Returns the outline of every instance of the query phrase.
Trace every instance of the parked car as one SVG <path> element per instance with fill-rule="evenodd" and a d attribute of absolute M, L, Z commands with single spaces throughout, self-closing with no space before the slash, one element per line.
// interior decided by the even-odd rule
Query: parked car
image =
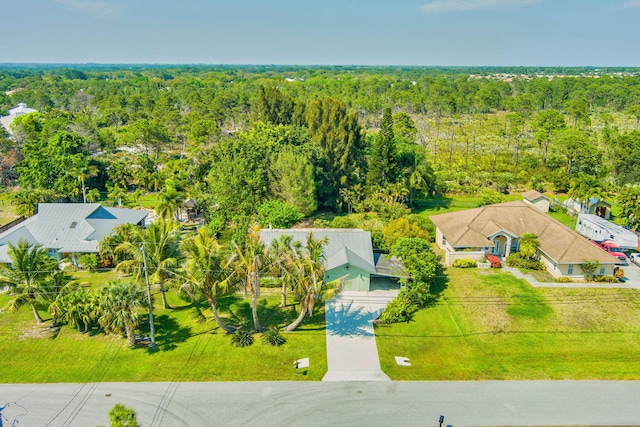
<path fill-rule="evenodd" d="M 640 266 L 640 253 L 634 253 L 629 255 L 629 260 L 635 264 Z"/>
<path fill-rule="evenodd" d="M 627 258 L 620 247 L 614 243 L 609 241 L 599 242 L 599 243 L 594 241 L 594 243 L 607 252 L 611 255 L 619 259 L 622 264 L 627 264 L 628 262 Z"/>

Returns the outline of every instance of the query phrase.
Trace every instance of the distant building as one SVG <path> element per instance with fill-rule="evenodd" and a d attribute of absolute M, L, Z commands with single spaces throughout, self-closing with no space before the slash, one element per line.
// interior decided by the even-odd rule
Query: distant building
<path fill-rule="evenodd" d="M 593 214 L 608 220 L 611 214 L 611 204 L 595 197 L 594 197 L 581 201 L 577 199 L 569 198 L 563 203 L 567 208 L 570 213 L 577 214 L 583 213 L 588 214 Z"/>
<path fill-rule="evenodd" d="M 5 128 L 10 135 L 12 135 L 12 131 L 10 129 L 10 124 L 14 121 L 16 117 L 27 114 L 37 112 L 37 110 L 28 107 L 23 103 L 19 103 L 17 107 L 9 110 L 9 115 L 7 116 L 0 117 L 0 121 L 1 125 Z"/>

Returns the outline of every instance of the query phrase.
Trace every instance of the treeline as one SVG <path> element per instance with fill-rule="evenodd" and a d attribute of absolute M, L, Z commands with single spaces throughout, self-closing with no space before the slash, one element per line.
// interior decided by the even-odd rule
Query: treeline
<path fill-rule="evenodd" d="M 280 217 L 297 218 L 318 210 L 383 212 L 387 218 L 397 218 L 425 197 L 438 193 L 492 191 L 503 192 L 523 188 L 572 192 L 575 197 L 619 196 L 625 222 L 636 227 L 640 217 L 636 201 L 640 164 L 640 78 L 635 69 L 485 68 L 230 66 L 89 66 L 0 68 L 0 107 L 4 113 L 21 102 L 40 111 L 15 119 L 12 138 L 2 134 L 0 180 L 5 187 L 18 185 L 26 191 L 16 195 L 25 213 L 32 213 L 38 200 L 97 200 L 104 191 L 114 203 L 128 197 L 139 198 L 146 191 L 160 192 L 165 207 L 172 207 L 188 196 L 198 201 L 213 228 L 224 229 L 229 224 L 242 224 L 242 232 L 266 202 L 272 205 L 261 214 L 274 226 Z"/>

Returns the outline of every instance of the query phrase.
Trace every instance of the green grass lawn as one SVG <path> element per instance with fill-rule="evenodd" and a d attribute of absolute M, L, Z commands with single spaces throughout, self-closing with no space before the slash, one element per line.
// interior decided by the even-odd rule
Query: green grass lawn
<path fill-rule="evenodd" d="M 412 322 L 388 326 L 383 324 L 376 327 L 377 342 L 382 368 L 393 380 L 459 380 L 572 379 L 640 379 L 640 366 L 637 362 L 640 351 L 640 294 L 637 290 L 617 289 L 537 289 L 507 273 L 493 270 L 472 270 L 448 269 L 449 283 L 440 301 L 432 307 L 418 312 Z M 393 355 L 410 358 L 411 367 L 396 366 Z"/>
<path fill-rule="evenodd" d="M 155 322 L 158 351 L 152 352 L 146 348 L 129 349 L 123 337 L 104 334 L 95 330 L 89 334 L 80 334 L 71 326 L 64 326 L 55 334 L 47 327 L 37 327 L 29 307 L 23 307 L 16 313 L 0 312 L 0 345 L 3 349 L 0 377 L 4 383 L 123 381 L 213 381 L 268 380 L 320 380 L 327 370 L 324 319 L 324 310 L 317 310 L 313 319 L 306 319 L 297 331 L 283 334 L 288 341 L 282 346 L 277 347 L 261 344 L 259 334 L 255 334 L 256 342 L 248 348 L 237 348 L 231 344 L 231 338 L 220 332 L 212 318 L 210 309 L 205 305 L 190 305 L 170 293 L 170 303 L 176 308 L 172 310 L 155 309 Z M 289 306 L 283 310 L 278 307 L 279 297 L 276 294 L 260 299 L 259 312 L 263 326 L 283 327 L 295 317 L 295 306 Z M 251 318 L 249 300 L 242 295 L 233 295 L 220 300 L 220 311 L 230 322 L 248 324 Z M 309 356 L 312 365 L 305 374 L 296 375 L 292 361 Z M 0 303 L 6 304 L 8 296 L 0 295 Z M 46 312 L 41 312 L 45 319 L 49 318 Z M 157 297 L 156 307 L 162 307 Z"/>
<path fill-rule="evenodd" d="M 415 209 L 415 213 L 423 214 L 427 216 L 475 208 L 478 207 L 482 200 L 481 195 L 451 195 L 453 196 L 439 197 L 429 197 L 429 199 L 418 201 L 420 208 Z M 505 201 L 522 200 L 522 194 L 510 194 L 505 196 Z"/>

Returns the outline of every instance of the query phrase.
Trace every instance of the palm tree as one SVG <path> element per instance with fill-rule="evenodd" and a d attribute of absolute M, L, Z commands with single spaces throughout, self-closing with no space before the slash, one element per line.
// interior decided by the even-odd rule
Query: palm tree
<path fill-rule="evenodd" d="M 91 188 L 86 193 L 85 200 L 90 203 L 94 203 L 100 200 L 101 195 L 100 191 L 96 188 Z"/>
<path fill-rule="evenodd" d="M 130 223 L 126 223 L 117 226 L 111 233 L 110 235 L 104 237 L 99 243 L 99 255 L 102 262 L 109 266 L 114 266 L 125 259 L 122 253 L 116 253 L 116 248 L 126 241 L 133 242 L 135 238 L 134 234 L 136 230 L 137 226 Z M 139 240 L 138 245 L 142 243 Z"/>
<path fill-rule="evenodd" d="M 273 259 L 273 265 L 281 280 L 282 284 L 282 292 L 281 307 L 286 307 L 287 302 L 286 298 L 287 292 L 287 287 L 292 285 L 292 281 L 293 277 L 288 268 L 296 256 L 302 245 L 299 241 L 294 241 L 292 235 L 281 235 L 279 239 L 273 240 L 269 249 L 270 252 Z"/>
<path fill-rule="evenodd" d="M 174 216 L 177 222 L 181 220 L 181 215 L 180 215 L 182 204 L 184 200 L 184 194 L 177 190 L 175 186 L 171 180 L 167 180 L 165 189 L 158 194 L 160 202 L 157 209 L 158 215 L 164 219 L 168 219 Z"/>
<path fill-rule="evenodd" d="M 166 290 L 165 285 L 168 280 L 177 277 L 177 268 L 181 265 L 182 255 L 180 248 L 180 225 L 173 221 L 158 220 L 146 229 L 134 228 L 131 238 L 118 245 L 115 250 L 115 254 L 124 254 L 129 258 L 118 263 L 116 270 L 134 275 L 138 283 L 145 282 L 145 261 L 150 283 L 159 285 L 164 309 L 171 309 L 166 299 Z"/>
<path fill-rule="evenodd" d="M 7 285 L 14 297 L 9 303 L 9 309 L 16 310 L 23 305 L 27 304 L 31 306 L 36 322 L 41 325 L 44 321 L 38 312 L 38 304 L 45 302 L 49 293 L 48 285 L 54 282 L 54 276 L 59 273 L 57 261 L 47 256 L 46 249 L 38 245 L 31 245 L 22 239 L 17 246 L 8 245 L 8 254 L 11 260 L 9 264 L 0 263 L 0 285 Z"/>
<path fill-rule="evenodd" d="M 62 321 L 74 323 L 78 331 L 82 333 L 87 333 L 91 322 L 95 319 L 97 310 L 99 306 L 99 302 L 93 293 L 76 287 L 74 290 L 66 293 L 56 300 L 56 307 L 59 312 L 59 316 Z"/>
<path fill-rule="evenodd" d="M 324 277 L 324 259 L 323 248 L 328 242 L 326 237 L 322 239 L 318 240 L 314 238 L 312 233 L 309 233 L 304 249 L 300 252 L 300 256 L 296 260 L 292 267 L 296 273 L 297 279 L 295 282 L 294 293 L 300 301 L 300 313 L 296 320 L 286 327 L 286 331 L 292 331 L 296 329 L 302 321 L 305 315 L 312 316 L 315 303 L 317 299 L 321 297 L 325 288 Z"/>
<path fill-rule="evenodd" d="M 143 310 L 147 308 L 148 302 L 145 291 L 133 282 L 111 282 L 100 291 L 99 300 L 99 314 L 98 323 L 108 332 L 125 333 L 131 346 L 135 345 L 135 329 L 139 324 L 141 320 Z"/>
<path fill-rule="evenodd" d="M 253 224 L 250 228 L 248 233 L 245 238 L 244 247 L 241 247 L 234 242 L 233 243 L 235 250 L 227 263 L 227 267 L 231 268 L 230 280 L 235 280 L 243 284 L 245 292 L 249 289 L 252 295 L 252 314 L 255 331 L 261 332 L 263 329 L 259 322 L 257 310 L 257 301 L 260 296 L 260 275 L 270 267 L 269 262 L 269 255 L 267 250 L 259 235 L 260 227 L 258 224 Z"/>
<path fill-rule="evenodd" d="M 203 227 L 198 230 L 197 234 L 184 241 L 182 245 L 186 259 L 182 269 L 182 276 L 183 282 L 179 289 L 181 293 L 185 294 L 193 299 L 204 297 L 211 306 L 214 318 L 219 327 L 227 333 L 233 333 L 237 328 L 223 323 L 218 314 L 217 307 L 217 301 L 219 297 L 229 292 L 229 288 L 226 274 L 223 268 L 223 248 L 211 234 Z"/>

